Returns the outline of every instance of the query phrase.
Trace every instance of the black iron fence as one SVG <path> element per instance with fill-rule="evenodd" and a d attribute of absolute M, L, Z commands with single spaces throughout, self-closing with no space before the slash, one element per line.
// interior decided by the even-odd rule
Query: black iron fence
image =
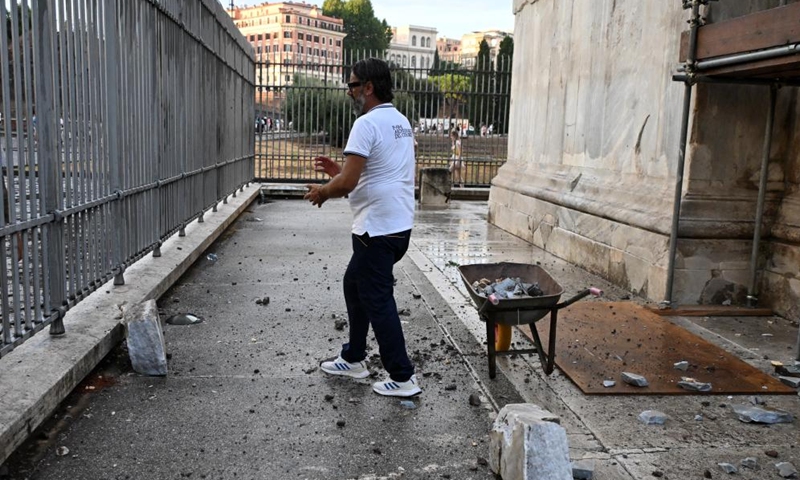
<path fill-rule="evenodd" d="M 417 144 L 417 168 L 449 166 L 453 150 L 452 131 L 460 139 L 466 186 L 488 186 L 507 157 L 507 141 L 511 70 L 510 59 L 499 58 L 493 62 L 484 62 L 470 69 L 453 62 L 445 62 L 433 68 L 414 68 L 400 67 L 390 62 L 393 71 L 395 106 L 411 121 Z M 266 182 L 306 182 L 323 180 L 324 176 L 313 170 L 313 159 L 321 154 L 340 160 L 354 116 L 346 89 L 351 61 L 304 62 L 302 55 L 281 52 L 261 56 L 261 61 L 256 63 L 255 178 Z M 374 56 L 365 51 L 354 59 Z"/>

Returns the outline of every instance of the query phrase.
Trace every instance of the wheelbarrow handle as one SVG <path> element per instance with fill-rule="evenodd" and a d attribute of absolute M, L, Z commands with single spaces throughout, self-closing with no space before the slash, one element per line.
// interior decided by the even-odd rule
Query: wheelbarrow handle
<path fill-rule="evenodd" d="M 564 308 L 589 295 L 592 295 L 598 297 L 603 295 L 603 291 L 601 289 L 594 287 L 590 287 L 580 292 L 574 296 L 567 300 L 555 306 L 556 309 Z"/>

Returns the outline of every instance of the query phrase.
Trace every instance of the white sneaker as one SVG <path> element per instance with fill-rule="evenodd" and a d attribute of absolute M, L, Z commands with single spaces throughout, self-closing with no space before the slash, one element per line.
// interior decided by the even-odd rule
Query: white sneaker
<path fill-rule="evenodd" d="M 368 370 L 364 361 L 354 363 L 350 363 L 342 359 L 339 355 L 335 360 L 323 362 L 320 367 L 323 372 L 333 375 L 347 376 L 349 377 L 362 379 L 367 377 L 370 375 L 370 371 Z"/>
<path fill-rule="evenodd" d="M 422 391 L 417 384 L 416 376 L 412 375 L 408 381 L 404 382 L 398 382 L 394 381 L 390 378 L 385 381 L 374 383 L 372 387 L 374 392 L 385 396 L 408 397 L 414 396 L 421 393 Z"/>

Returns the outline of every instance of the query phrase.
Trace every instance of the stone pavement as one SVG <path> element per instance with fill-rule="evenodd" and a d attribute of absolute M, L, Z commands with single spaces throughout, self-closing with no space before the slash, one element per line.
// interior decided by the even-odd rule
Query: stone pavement
<path fill-rule="evenodd" d="M 762 470 L 739 469 L 738 478 L 780 478 L 773 464 L 786 460 L 800 467 L 799 422 L 769 426 L 745 424 L 736 419 L 730 405 L 749 402 L 746 396 L 585 396 L 558 371 L 546 378 L 534 356 L 499 357 L 497 379 L 489 380 L 484 341 L 485 330 L 463 287 L 456 267 L 460 264 L 511 261 L 542 264 L 565 288 L 566 297 L 592 284 L 604 289 L 608 301 L 628 298 L 627 293 L 486 223 L 486 202 L 455 202 L 446 208 L 419 208 L 409 254 L 395 267 L 396 296 L 423 393 L 409 402 L 372 394 L 369 382 L 327 377 L 318 368 L 319 361 L 335 356 L 347 333 L 336 324 L 346 317 L 340 282 L 350 253 L 350 214 L 345 200 L 334 200 L 319 210 L 297 199 L 254 203 L 159 301 L 162 318 L 189 312 L 204 318 L 198 325 L 165 325 L 170 374 L 164 378 L 148 378 L 132 373 L 123 345 L 115 350 L 56 410 L 53 416 L 5 463 L 0 478 L 29 479 L 249 478 L 258 479 L 488 479 L 488 434 L 494 414 L 507 403 L 533 402 L 560 416 L 569 438 L 572 459 L 595 459 L 595 479 L 723 478 L 720 461 L 738 465 L 746 457 L 755 457 Z M 766 319 L 679 319 L 675 321 L 766 370 L 770 359 L 788 360 L 797 325 L 777 317 Z M 800 415 L 798 396 L 765 396 L 768 405 Z M 645 426 L 635 417 L 646 409 L 663 410 L 670 418 L 664 426 Z M 514 347 L 527 348 L 527 341 L 515 331 Z M 383 377 L 378 359 L 372 355 L 369 367 Z M 777 332 L 772 338 L 759 335 L 766 330 Z M 470 396 L 481 398 L 478 405 L 471 404 Z"/>

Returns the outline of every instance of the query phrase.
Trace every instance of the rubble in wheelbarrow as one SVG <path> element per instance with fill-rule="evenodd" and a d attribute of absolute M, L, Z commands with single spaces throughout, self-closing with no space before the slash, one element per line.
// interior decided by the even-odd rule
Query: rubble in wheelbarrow
<path fill-rule="evenodd" d="M 472 287 L 479 295 L 486 297 L 493 295 L 499 299 L 526 298 L 543 296 L 544 294 L 540 287 L 538 282 L 530 283 L 523 283 L 520 278 L 513 278 L 508 277 L 497 279 L 493 282 L 486 278 L 473 282 Z"/>

